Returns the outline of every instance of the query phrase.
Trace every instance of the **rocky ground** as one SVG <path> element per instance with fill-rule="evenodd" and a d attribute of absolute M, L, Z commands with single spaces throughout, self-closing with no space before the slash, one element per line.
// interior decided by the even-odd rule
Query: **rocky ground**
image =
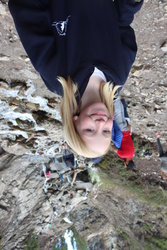
<path fill-rule="evenodd" d="M 145 1 L 143 8 L 137 15 L 133 25 L 135 29 L 139 49 L 137 57 L 128 80 L 124 88 L 123 93 L 127 101 L 129 113 L 132 121 L 136 153 L 135 158 L 135 171 L 126 171 L 122 162 L 111 152 L 97 165 L 76 156 L 74 169 L 64 164 L 61 157 L 65 150 L 62 133 L 62 128 L 58 109 L 60 98 L 48 91 L 32 66 L 20 43 L 7 7 L 7 1 L 0 1 L 0 138 L 0 239 L 0 248 L 5 250 L 18 249 L 67 249 L 65 241 L 72 245 L 70 249 L 90 249 L 95 250 L 106 249 L 167 249 L 167 182 L 162 180 L 160 174 L 160 163 L 157 152 L 155 135 L 157 131 L 161 132 L 164 149 L 167 145 L 167 98 L 166 94 L 167 86 L 167 1 Z"/>

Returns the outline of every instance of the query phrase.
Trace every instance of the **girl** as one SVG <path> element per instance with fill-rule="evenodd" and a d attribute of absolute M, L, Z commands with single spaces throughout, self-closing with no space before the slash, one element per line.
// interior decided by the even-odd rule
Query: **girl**
<path fill-rule="evenodd" d="M 112 148 L 115 153 L 121 158 L 124 159 L 125 167 L 126 165 L 127 170 L 133 169 L 134 167 L 134 163 L 132 159 L 135 153 L 135 150 L 132 138 L 132 131 L 130 123 L 130 119 L 128 114 L 125 100 L 118 97 L 114 102 L 114 121 L 115 129 L 113 133 L 112 134 L 112 141 L 113 143 Z"/>
<path fill-rule="evenodd" d="M 159 152 L 159 156 L 161 161 L 161 167 L 160 171 L 161 173 L 161 177 L 163 180 L 167 180 L 167 150 L 165 153 L 162 146 L 160 140 L 161 135 L 160 132 L 157 132 L 156 137 L 157 135 L 157 143 Z"/>
<path fill-rule="evenodd" d="M 106 154 L 110 146 L 113 111 L 113 100 L 115 92 L 122 87 L 126 80 L 136 55 L 137 49 L 134 32 L 130 25 L 133 20 L 135 13 L 141 8 L 143 1 L 131 0 L 86 0 L 82 1 L 74 0 L 9 0 L 9 8 L 14 20 L 20 39 L 35 68 L 40 74 L 47 87 L 52 91 L 62 96 L 61 114 L 64 127 L 64 137 L 69 146 L 78 154 L 87 157 L 95 157 Z"/>

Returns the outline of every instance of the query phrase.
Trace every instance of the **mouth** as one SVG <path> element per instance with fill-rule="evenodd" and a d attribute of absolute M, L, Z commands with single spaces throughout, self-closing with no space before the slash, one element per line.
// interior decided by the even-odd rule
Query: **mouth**
<path fill-rule="evenodd" d="M 90 114 L 92 115 L 96 115 L 99 116 L 97 115 L 102 116 L 107 116 L 108 118 L 109 115 L 107 111 L 103 110 L 98 110 L 100 111 L 95 111 Z"/>

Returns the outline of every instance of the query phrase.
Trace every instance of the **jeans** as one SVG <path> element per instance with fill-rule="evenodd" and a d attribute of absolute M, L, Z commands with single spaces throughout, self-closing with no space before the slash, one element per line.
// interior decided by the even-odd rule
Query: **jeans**
<path fill-rule="evenodd" d="M 129 130 L 127 121 L 126 121 L 125 117 L 125 113 L 124 106 L 119 96 L 114 102 L 114 119 L 116 123 L 121 131 L 127 131 Z"/>

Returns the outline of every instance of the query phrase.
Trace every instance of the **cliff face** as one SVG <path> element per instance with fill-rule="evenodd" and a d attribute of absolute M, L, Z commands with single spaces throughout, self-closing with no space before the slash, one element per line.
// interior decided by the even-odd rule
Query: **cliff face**
<path fill-rule="evenodd" d="M 123 93 L 127 101 L 129 113 L 133 124 L 135 148 L 136 150 L 134 171 L 126 171 L 122 162 L 111 152 L 98 164 L 94 165 L 90 162 L 76 156 L 74 169 L 69 165 L 65 165 L 61 157 L 65 150 L 59 108 L 59 97 L 48 91 L 33 68 L 20 43 L 7 7 L 7 1 L 0 1 L 0 135 L 0 247 L 5 250 L 14 249 L 67 249 L 67 245 L 76 249 L 167 249 L 167 202 L 167 181 L 162 180 L 160 174 L 160 163 L 155 143 L 155 132 L 161 131 L 163 144 L 166 144 L 167 132 L 166 125 L 167 117 L 166 78 L 167 60 L 166 56 L 167 48 L 166 33 L 167 5 L 166 1 L 146 1 L 141 12 L 137 15 L 134 23 L 139 49 L 138 54 L 127 83 L 124 88 Z"/>

